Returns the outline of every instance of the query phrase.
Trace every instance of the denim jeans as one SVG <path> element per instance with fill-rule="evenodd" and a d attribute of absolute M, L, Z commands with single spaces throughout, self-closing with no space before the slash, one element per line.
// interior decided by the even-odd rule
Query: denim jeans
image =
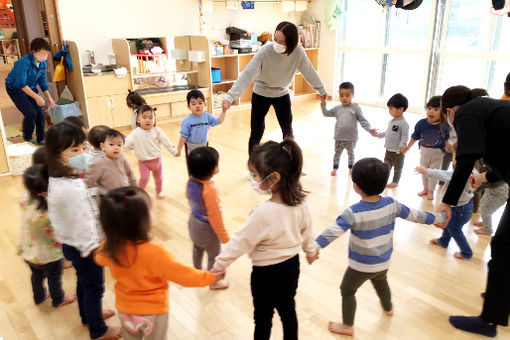
<path fill-rule="evenodd" d="M 452 216 L 447 226 L 443 231 L 442 235 L 437 241 L 442 247 L 447 248 L 450 240 L 452 237 L 454 239 L 460 249 L 460 252 L 463 258 L 467 259 L 471 258 L 473 254 L 465 236 L 462 231 L 462 227 L 467 223 L 468 223 L 472 215 L 473 207 L 473 201 L 471 200 L 470 202 L 464 205 L 460 206 L 452 207 Z"/>
<path fill-rule="evenodd" d="M 102 299 L 104 291 L 104 272 L 103 267 L 99 266 L 94 262 L 92 253 L 87 257 L 83 258 L 77 249 L 68 245 L 63 244 L 62 248 L 65 258 L 71 261 L 76 271 L 77 279 L 76 293 L 81 320 L 83 324 L 88 324 L 90 336 L 93 339 L 98 338 L 105 334 L 108 329 L 104 321 L 102 313 Z"/>

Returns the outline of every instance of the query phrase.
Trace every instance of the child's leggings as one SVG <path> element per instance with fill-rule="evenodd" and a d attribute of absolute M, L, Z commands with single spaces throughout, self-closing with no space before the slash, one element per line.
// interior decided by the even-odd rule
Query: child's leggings
<path fill-rule="evenodd" d="M 481 214 L 483 225 L 482 230 L 487 233 L 491 234 L 493 233 L 492 224 L 492 214 L 503 205 L 507 201 L 508 197 L 509 186 L 504 182 L 500 183 L 502 184 L 494 187 L 487 187 L 483 195 L 480 203 L 481 205 Z"/>
<path fill-rule="evenodd" d="M 143 161 L 138 161 L 139 170 L 140 172 L 139 187 L 143 189 L 147 186 L 149 180 L 151 170 L 152 171 L 154 180 L 155 182 L 156 192 L 159 193 L 162 191 L 163 174 L 162 160 L 161 156 L 155 159 Z"/>
<path fill-rule="evenodd" d="M 202 263 L 204 252 L 207 252 L 208 258 L 207 270 L 209 270 L 213 267 L 216 256 L 218 256 L 221 250 L 221 243 L 211 226 L 207 221 L 202 221 L 192 214 L 190 214 L 188 225 L 190 237 L 193 243 L 193 264 L 196 269 L 202 269 Z"/>
<path fill-rule="evenodd" d="M 460 248 L 460 252 L 463 258 L 467 259 L 471 258 L 473 254 L 465 236 L 462 231 L 463 226 L 468 223 L 471 218 L 473 209 L 473 201 L 471 200 L 470 202 L 465 204 L 461 206 L 452 207 L 452 214 L 451 219 L 445 229 L 444 229 L 441 237 L 437 239 L 438 243 L 444 248 L 447 248 L 452 237 Z"/>
<path fill-rule="evenodd" d="M 146 315 L 132 315 L 119 312 L 119 316 L 121 321 L 122 335 L 122 339 L 127 340 L 166 340 L 167 336 L 169 320 L 169 313 Z"/>
<path fill-rule="evenodd" d="M 341 141 L 335 140 L 335 152 L 333 162 L 333 168 L 338 170 L 340 157 L 343 152 L 344 149 L 346 149 L 348 154 L 348 167 L 350 170 L 353 166 L 354 162 L 354 154 L 355 142 L 347 141 Z"/>
<path fill-rule="evenodd" d="M 31 279 L 34 301 L 36 304 L 40 304 L 46 299 L 47 295 L 44 285 L 44 279 L 47 278 L 48 282 L 49 292 L 52 299 L 52 305 L 56 307 L 63 302 L 65 294 L 62 285 L 63 258 L 56 261 L 40 265 L 24 260 L 29 266 L 32 272 Z"/>
<path fill-rule="evenodd" d="M 376 292 L 380 299 L 382 306 L 385 311 L 392 311 L 391 292 L 387 280 L 387 270 L 371 273 L 360 272 L 348 267 L 345 273 L 340 287 L 342 298 L 342 310 L 343 324 L 351 326 L 354 324 L 354 319 L 356 308 L 356 301 L 355 294 L 359 288 L 365 281 L 370 280 L 376 291 Z"/>
<path fill-rule="evenodd" d="M 430 169 L 439 169 L 442 165 L 443 158 L 444 154 L 442 150 L 438 148 L 430 148 L 421 146 L 420 151 L 420 166 Z M 422 175 L 423 186 L 425 190 L 434 191 L 437 183 L 437 179 L 434 179 L 425 175 Z"/>
<path fill-rule="evenodd" d="M 299 254 L 283 262 L 267 266 L 253 266 L 251 277 L 251 286 L 254 308 L 254 319 L 255 323 L 254 340 L 269 340 L 271 332 L 274 309 L 278 311 L 282 323 L 284 340 L 298 340 L 298 323 L 295 308 L 295 302 L 294 298 L 297 290 L 299 275 Z"/>

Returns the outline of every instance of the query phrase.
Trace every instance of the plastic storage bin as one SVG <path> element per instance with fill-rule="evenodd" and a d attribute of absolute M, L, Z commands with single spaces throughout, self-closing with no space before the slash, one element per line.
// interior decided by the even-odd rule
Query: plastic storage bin
<path fill-rule="evenodd" d="M 50 116 L 53 123 L 56 124 L 62 122 L 66 117 L 73 116 L 82 116 L 82 113 L 80 109 L 79 103 L 80 102 L 76 101 L 70 104 L 59 105 L 55 105 L 53 108 L 49 108 L 48 112 Z"/>
<path fill-rule="evenodd" d="M 32 154 L 37 148 L 30 144 L 25 142 L 25 143 L 12 144 L 8 145 L 6 149 L 9 160 L 10 167 L 12 175 L 22 175 L 26 168 L 30 167 L 32 163 Z"/>
<path fill-rule="evenodd" d="M 212 83 L 220 83 L 222 80 L 221 70 L 220 68 L 216 68 L 212 67 L 211 69 L 212 79 Z"/>

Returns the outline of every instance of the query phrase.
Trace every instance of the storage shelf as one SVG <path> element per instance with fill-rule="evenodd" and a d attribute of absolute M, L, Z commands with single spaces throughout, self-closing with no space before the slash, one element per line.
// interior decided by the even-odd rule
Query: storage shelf
<path fill-rule="evenodd" d="M 214 85 L 212 86 L 217 85 L 226 84 L 233 83 L 237 80 L 235 79 L 228 79 L 221 81 L 222 82 L 212 83 Z"/>
<path fill-rule="evenodd" d="M 190 70 L 188 71 L 177 71 L 163 72 L 145 73 L 141 73 L 133 74 L 132 77 L 135 78 L 149 78 L 153 77 L 162 76 L 173 74 L 181 74 L 186 73 L 184 74 L 194 73 L 198 73 L 198 71 L 194 70 Z"/>

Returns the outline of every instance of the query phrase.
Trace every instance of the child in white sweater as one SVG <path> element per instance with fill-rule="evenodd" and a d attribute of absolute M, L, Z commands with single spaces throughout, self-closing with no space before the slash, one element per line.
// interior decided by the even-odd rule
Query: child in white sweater
<path fill-rule="evenodd" d="M 255 207 L 242 228 L 231 239 L 216 259 L 212 272 L 222 271 L 238 258 L 246 253 L 252 259 L 253 269 L 251 276 L 251 285 L 254 307 L 255 339 L 269 339 L 270 337 L 274 309 L 277 309 L 283 324 L 284 339 L 297 339 L 298 328 L 294 297 L 298 285 L 299 271 L 299 252 L 302 247 L 310 264 L 318 255 L 318 247 L 314 241 L 310 212 L 299 179 L 301 174 L 303 157 L 299 146 L 291 139 L 287 138 L 281 143 L 270 141 L 255 147 L 249 157 L 248 166 L 252 179 L 252 188 L 259 194 L 272 195 L 270 199 Z"/>
<path fill-rule="evenodd" d="M 138 127 L 132 131 L 126 139 L 125 146 L 126 149 L 134 149 L 138 162 L 140 173 L 140 178 L 138 186 L 144 190 L 149 180 L 150 172 L 152 171 L 156 186 L 157 199 L 164 199 L 164 195 L 162 192 L 163 174 L 163 170 L 161 154 L 161 148 L 160 144 L 163 144 L 172 155 L 178 156 L 177 150 L 165 134 L 162 129 L 155 125 L 155 110 L 148 105 L 142 105 L 137 110 L 136 122 Z"/>

